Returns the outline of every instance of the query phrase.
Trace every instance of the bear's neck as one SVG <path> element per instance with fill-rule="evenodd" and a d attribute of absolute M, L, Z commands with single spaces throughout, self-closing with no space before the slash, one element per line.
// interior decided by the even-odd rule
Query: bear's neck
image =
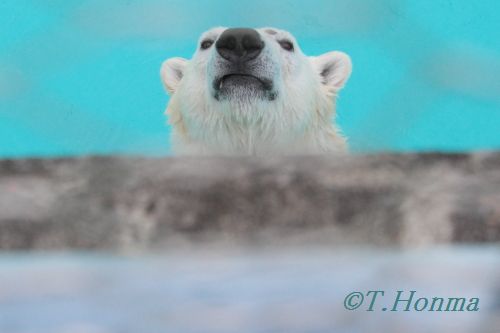
<path fill-rule="evenodd" d="M 253 155 L 296 154 L 309 154 L 341 152 L 345 150 L 345 141 L 334 127 L 330 119 L 295 119 L 283 116 L 294 112 L 286 110 L 269 110 L 257 109 L 234 110 L 212 110 L 198 114 L 212 115 L 209 117 L 198 117 L 194 119 L 183 117 L 181 122 L 174 126 L 174 141 L 177 153 L 195 155 Z M 320 113 L 311 111 L 306 113 L 318 115 Z"/>

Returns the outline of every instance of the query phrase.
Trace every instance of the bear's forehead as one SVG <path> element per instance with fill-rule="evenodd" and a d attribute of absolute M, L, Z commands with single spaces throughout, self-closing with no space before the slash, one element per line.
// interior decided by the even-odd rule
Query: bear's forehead
<path fill-rule="evenodd" d="M 264 27 L 262 28 L 255 28 L 258 32 L 271 38 L 280 39 L 286 38 L 294 40 L 296 39 L 287 31 L 271 27 Z M 201 35 L 200 40 L 209 39 L 216 40 L 228 27 L 215 27 L 205 32 Z"/>

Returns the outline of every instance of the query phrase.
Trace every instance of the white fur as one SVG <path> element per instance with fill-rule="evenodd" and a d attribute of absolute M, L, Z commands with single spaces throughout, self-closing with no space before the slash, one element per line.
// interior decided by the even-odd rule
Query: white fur
<path fill-rule="evenodd" d="M 209 154 L 246 155 L 336 153 L 346 151 L 346 141 L 334 124 L 335 110 L 335 100 L 338 92 L 345 84 L 351 73 L 351 60 L 345 53 L 334 51 L 315 57 L 308 57 L 303 54 L 294 38 L 288 32 L 272 28 L 262 28 L 257 30 L 265 42 L 265 60 L 269 64 L 262 70 L 272 76 L 279 96 L 273 101 L 245 98 L 227 101 L 218 101 L 213 97 L 212 84 L 213 73 L 218 54 L 214 47 L 207 50 L 197 50 L 191 60 L 175 58 L 164 61 L 161 70 L 161 77 L 167 91 L 171 96 L 166 112 L 173 127 L 172 140 L 174 152 L 178 154 L 203 155 Z M 203 34 L 199 41 L 209 38 L 216 40 L 226 28 L 214 28 Z M 277 41 L 284 38 L 293 41 L 295 48 L 294 53 L 283 50 Z M 266 33 L 268 29 L 274 30 L 276 34 Z"/>

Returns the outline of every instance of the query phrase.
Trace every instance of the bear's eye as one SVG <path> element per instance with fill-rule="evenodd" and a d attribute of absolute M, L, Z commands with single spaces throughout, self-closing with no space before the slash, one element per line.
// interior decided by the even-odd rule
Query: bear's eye
<path fill-rule="evenodd" d="M 280 46 L 284 49 L 291 52 L 292 51 L 294 50 L 294 46 L 292 42 L 288 40 L 281 40 L 283 41 L 279 41 Z"/>
<path fill-rule="evenodd" d="M 204 40 L 201 44 L 201 46 L 200 44 L 201 49 L 205 50 L 209 48 L 213 45 L 214 42 L 211 40 Z"/>

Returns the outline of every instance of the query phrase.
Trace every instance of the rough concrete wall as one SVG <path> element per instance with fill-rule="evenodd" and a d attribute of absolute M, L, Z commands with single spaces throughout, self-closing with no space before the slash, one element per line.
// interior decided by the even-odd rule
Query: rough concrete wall
<path fill-rule="evenodd" d="M 151 159 L 116 157 L 102 157 L 67 159 L 0 160 L 0 249 L 31 249 L 95 248 L 106 249 L 152 248 L 165 245 L 180 246 L 214 241 L 241 244 L 322 243 L 335 245 L 356 244 L 411 246 L 456 242 L 495 242 L 500 240 L 500 152 L 467 154 L 422 154 L 331 157 L 291 157 L 260 160 L 249 158 L 175 158 Z"/>

